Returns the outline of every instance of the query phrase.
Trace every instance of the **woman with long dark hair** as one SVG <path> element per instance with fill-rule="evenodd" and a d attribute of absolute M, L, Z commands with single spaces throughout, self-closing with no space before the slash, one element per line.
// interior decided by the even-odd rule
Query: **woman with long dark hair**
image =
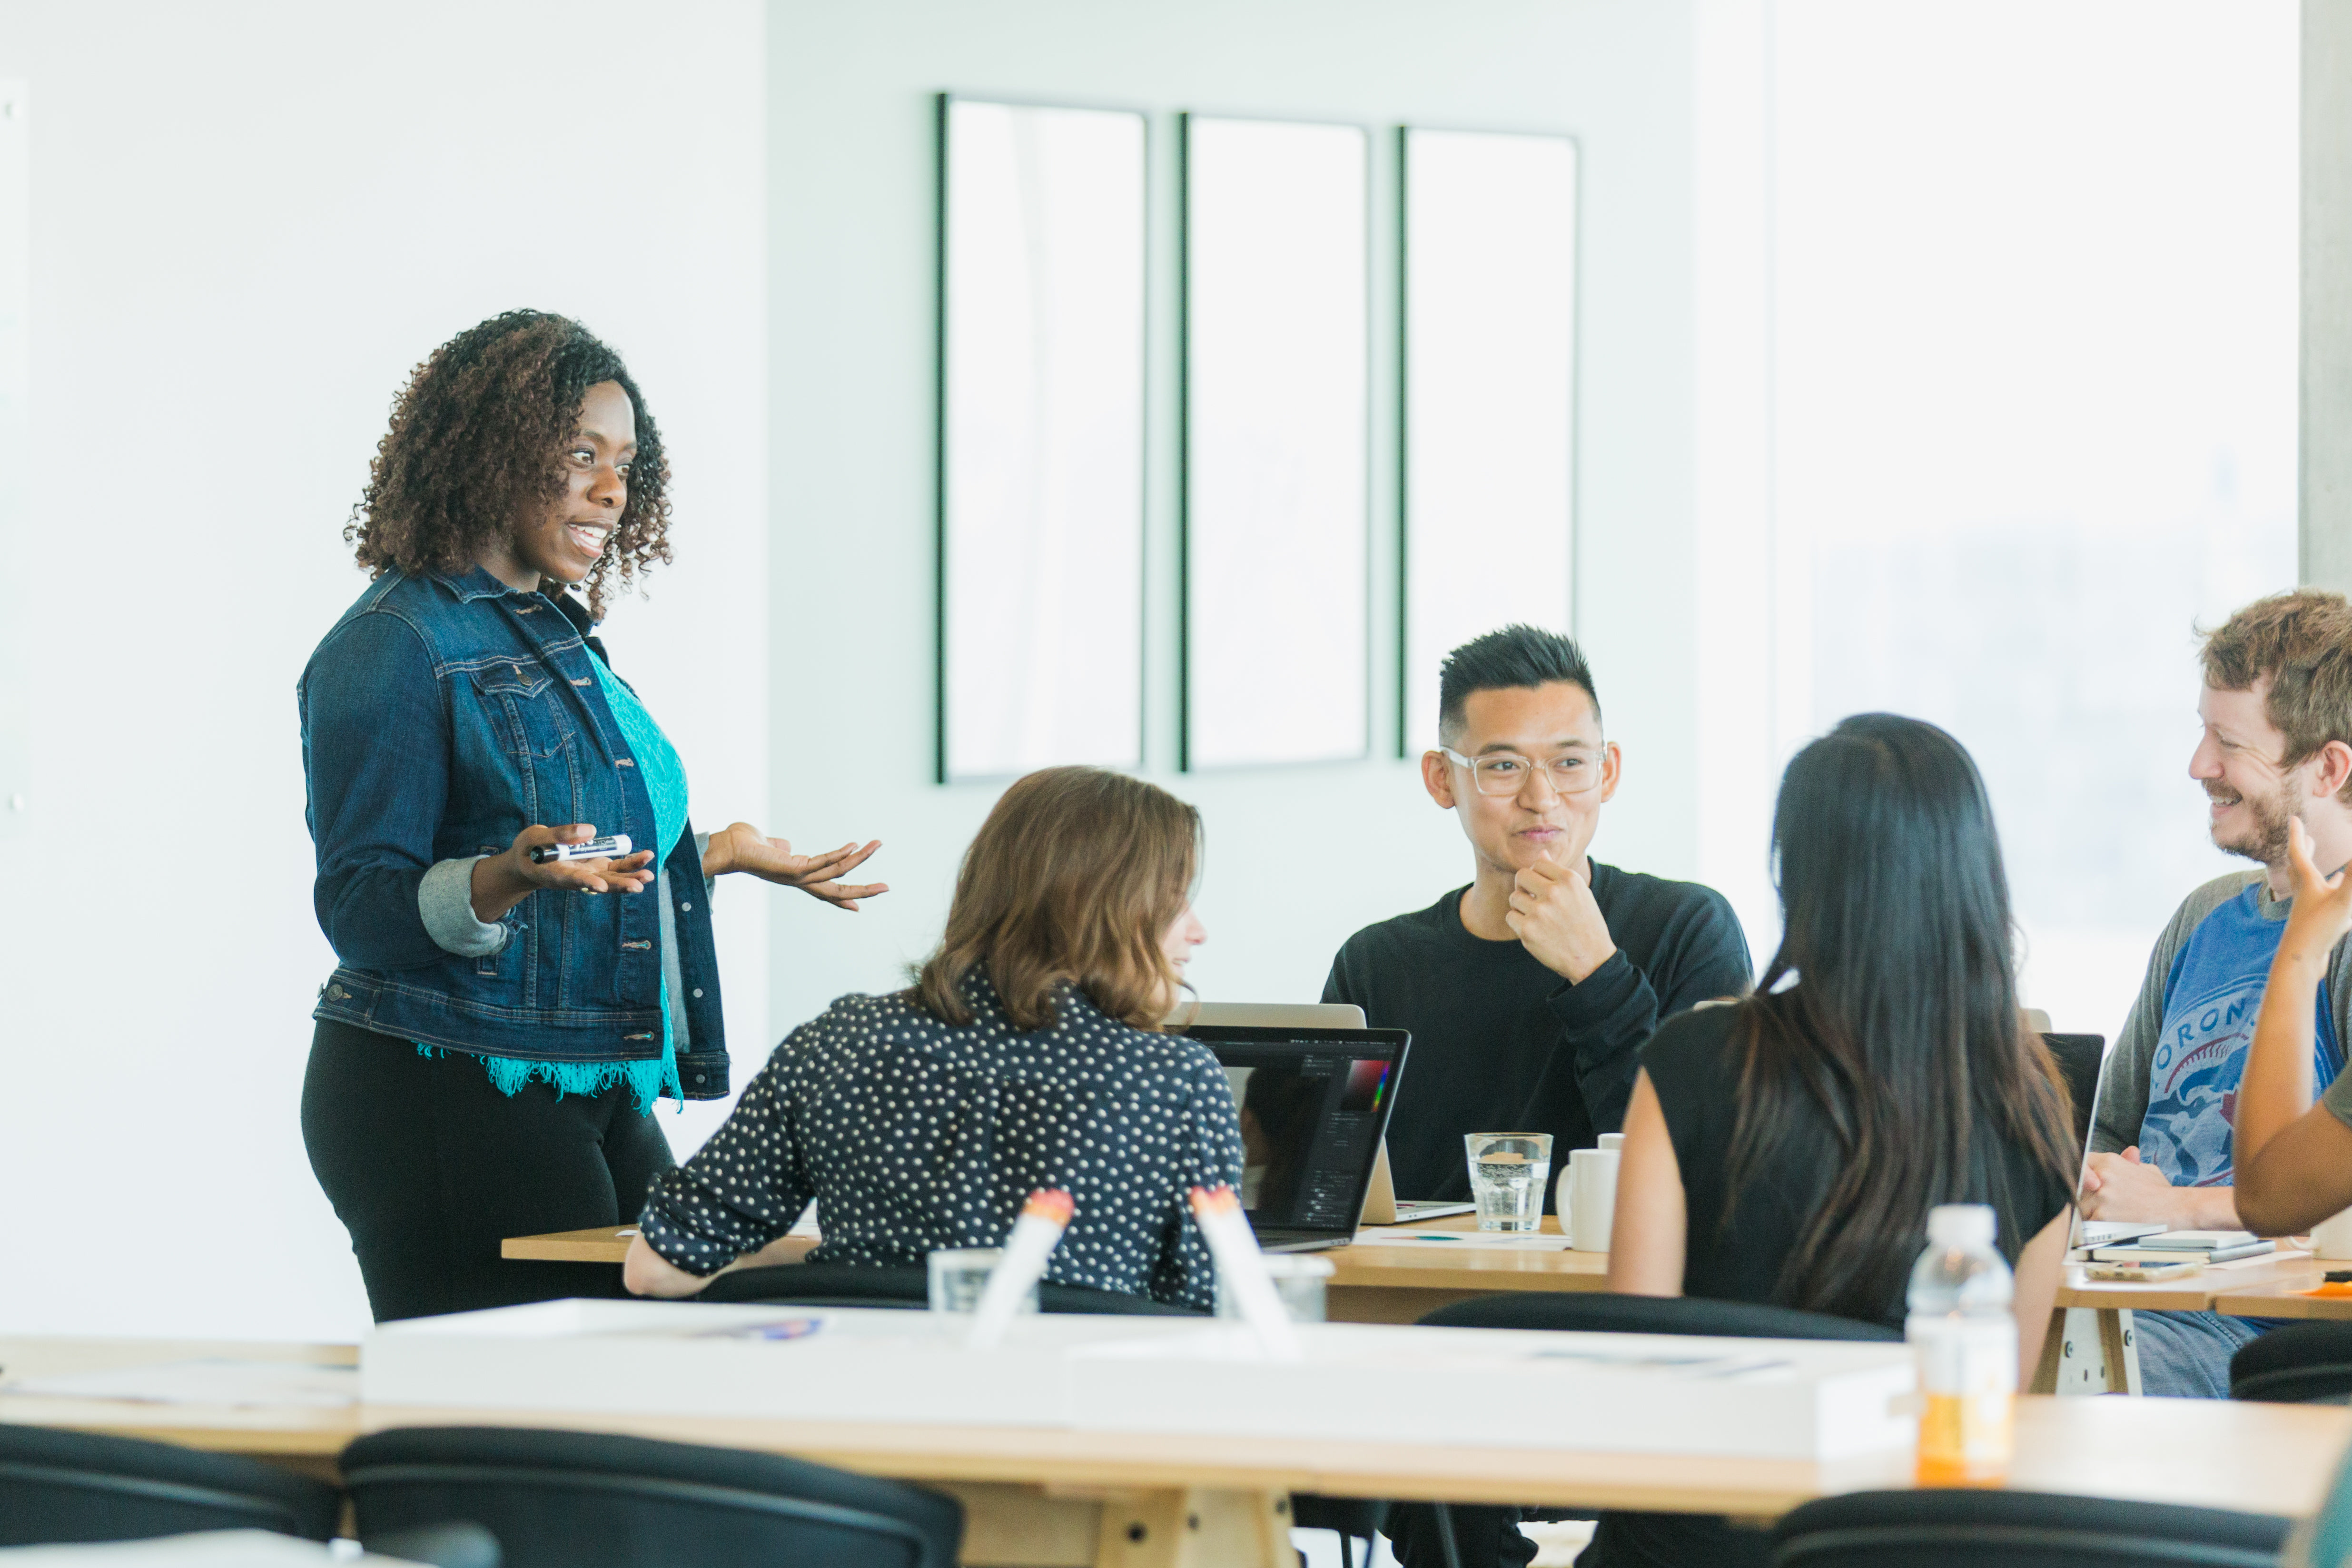
<path fill-rule="evenodd" d="M 608 592 L 670 557 L 668 475 L 660 433 L 619 355 L 565 317 L 516 310 L 472 327 L 433 352 L 402 391 L 345 538 L 373 580 L 320 642 L 299 685 L 317 915 L 340 963 L 320 990 L 300 1117 L 310 1164 L 349 1234 L 378 1321 L 570 1294 L 611 1294 L 618 1282 L 593 1265 L 502 1261 L 502 1237 L 618 1223 L 674 1162 L 649 1113 L 656 1097 L 711 1098 L 730 1087 L 707 880 L 742 871 L 850 908 L 887 889 L 840 883 L 876 845 L 803 857 L 742 821 L 709 836 L 691 830 L 684 763 L 594 635 Z M 627 852 L 544 860 L 556 847 L 615 834 L 631 840 Z"/>
<path fill-rule="evenodd" d="M 1998 1245 L 2014 1268 L 2021 1380 L 2035 1368 L 2063 1260 L 2076 1161 L 2063 1078 L 2019 1010 L 2007 881 L 1989 800 L 1973 761 L 1955 739 L 1932 725 L 1889 715 L 1857 715 L 1802 749 L 1785 773 L 1773 828 L 1784 936 L 1753 996 L 1670 1019 L 1646 1046 L 1625 1125 L 1610 1277 L 1612 1291 L 1772 1303 L 1899 1327 L 1930 1207 L 1957 1203 L 1990 1204 L 1998 1217 Z M 1604 1516 L 1590 1562 L 1607 1565 L 1763 1562 L 1763 1536 L 1716 1521 L 1651 1515 Z"/>

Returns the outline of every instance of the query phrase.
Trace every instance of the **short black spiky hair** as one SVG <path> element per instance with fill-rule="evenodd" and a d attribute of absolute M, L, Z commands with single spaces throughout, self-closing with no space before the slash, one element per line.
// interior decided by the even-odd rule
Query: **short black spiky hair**
<path fill-rule="evenodd" d="M 1570 682 L 1582 688 L 1591 701 L 1596 722 L 1601 712 L 1588 663 L 1576 643 L 1563 634 L 1517 622 L 1481 636 L 1451 651 L 1440 671 L 1440 736 L 1450 744 L 1465 722 L 1466 700 L 1474 693 L 1489 690 L 1535 687 L 1555 682 Z"/>

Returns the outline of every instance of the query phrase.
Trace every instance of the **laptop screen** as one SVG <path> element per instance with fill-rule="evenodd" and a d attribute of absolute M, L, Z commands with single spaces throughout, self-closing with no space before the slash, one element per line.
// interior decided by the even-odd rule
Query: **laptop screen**
<path fill-rule="evenodd" d="M 1212 1048 L 1225 1071 L 1240 1116 L 1245 1154 L 1242 1199 L 1255 1228 L 1351 1233 L 1359 1220 L 1405 1059 L 1410 1036 L 1401 1030 L 1257 1028 L 1198 1024 L 1185 1031 Z"/>

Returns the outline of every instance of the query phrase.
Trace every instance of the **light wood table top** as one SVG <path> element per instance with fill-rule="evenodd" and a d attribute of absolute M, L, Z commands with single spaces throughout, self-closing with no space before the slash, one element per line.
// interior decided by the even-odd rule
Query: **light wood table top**
<path fill-rule="evenodd" d="M 1461 1235 L 1462 1243 L 1382 1247 L 1369 1239 L 1318 1254 L 1335 1264 L 1328 1288 L 1328 1317 L 1334 1322 L 1410 1322 L 1438 1307 L 1470 1297 L 1511 1291 L 1599 1291 L 1607 1288 L 1608 1254 L 1482 1243 L 1473 1215 L 1386 1228 L 1401 1236 L 1433 1234 Z M 619 1264 L 636 1229 L 629 1225 L 506 1239 L 503 1258 Z M 769 1249 L 764 1261 L 789 1262 L 815 1244 L 814 1238 L 789 1238 Z M 1545 1217 L 1543 1233 L 1559 1236 L 1557 1218 Z"/>
<path fill-rule="evenodd" d="M 2190 1311 L 2214 1310 L 2221 1297 L 2286 1284 L 2298 1287 L 2317 1281 L 2325 1267 L 2303 1251 L 2288 1258 L 2246 1260 L 2240 1263 L 2210 1266 L 2177 1279 L 2147 1282 L 2091 1281 L 2085 1278 L 2084 1264 L 2068 1263 L 2054 1304 L 2059 1308 L 2091 1308 L 2102 1310 Z"/>
<path fill-rule="evenodd" d="M 315 1464 L 362 1432 L 404 1426 L 488 1423 L 624 1433 L 797 1455 L 866 1473 L 952 1484 L 961 1496 L 992 1484 L 1099 1500 L 1129 1490 L 1262 1496 L 1305 1490 L 1330 1495 L 1702 1511 L 1771 1518 L 1811 1498 L 1846 1490 L 1912 1485 L 1906 1456 L 1888 1456 L 1835 1465 L 1674 1455 L 1440 1447 L 1419 1444 L 1015 1428 L 353 1406 L 338 1409 L 182 1406 L 10 1395 L 6 1379 L 209 1356 L 351 1364 L 352 1346 L 0 1338 L 0 1419 L 141 1437 L 202 1448 Z M 2315 1510 L 2352 1430 L 2352 1410 L 2342 1406 L 2026 1396 L 2020 1401 L 2014 1488 L 2298 1516 Z"/>
<path fill-rule="evenodd" d="M 2213 1309 L 2225 1315 L 2314 1320 L 2352 1320 L 2352 1295 L 2311 1296 L 2301 1292 L 2322 1283 L 2327 1269 L 2344 1270 L 2348 1265 L 2311 1260 L 2306 1273 L 2299 1277 L 2278 1278 L 2242 1289 L 2233 1288 L 2217 1295 Z"/>

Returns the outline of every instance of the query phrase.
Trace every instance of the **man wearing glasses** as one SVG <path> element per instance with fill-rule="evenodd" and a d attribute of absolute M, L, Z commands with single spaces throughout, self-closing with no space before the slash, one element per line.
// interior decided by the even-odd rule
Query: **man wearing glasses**
<path fill-rule="evenodd" d="M 1473 850 L 1475 881 L 1423 909 L 1365 927 L 1342 946 L 1328 979 L 1323 1000 L 1360 1005 L 1371 1026 L 1411 1030 L 1413 1049 L 1386 1135 L 1395 1186 L 1400 1197 L 1464 1201 L 1469 1197 L 1463 1136 L 1478 1131 L 1549 1132 L 1556 1171 L 1570 1153 L 1620 1127 L 1637 1071 L 1639 1051 L 1662 1019 L 1702 1001 L 1748 991 L 1754 975 L 1743 932 L 1725 898 L 1707 887 L 1624 871 L 1591 860 L 1586 852 L 1622 773 L 1619 747 L 1605 741 L 1591 671 L 1576 644 L 1560 634 L 1514 624 L 1454 649 L 1440 672 L 1440 747 L 1422 758 L 1423 783 L 1436 804 L 1455 813 Z"/>

